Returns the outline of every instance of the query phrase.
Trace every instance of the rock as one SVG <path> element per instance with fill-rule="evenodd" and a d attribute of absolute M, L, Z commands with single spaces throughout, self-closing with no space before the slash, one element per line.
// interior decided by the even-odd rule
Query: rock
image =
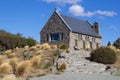
<path fill-rule="evenodd" d="M 90 51 L 78 50 L 75 51 L 71 51 L 68 53 L 66 52 L 62 53 L 62 56 L 65 56 L 65 58 L 62 58 L 58 59 L 58 64 L 60 65 L 64 62 L 66 62 L 67 66 L 66 73 L 67 71 L 76 72 L 80 72 L 86 74 L 110 74 L 110 71 L 106 72 L 105 73 L 106 69 L 110 69 L 109 68 L 110 67 L 106 67 L 106 65 L 100 63 L 92 62 L 88 59 L 86 59 L 86 57 L 90 57 Z M 112 68 L 112 71 L 114 71 L 114 70 L 111 66 L 110 68 Z"/>

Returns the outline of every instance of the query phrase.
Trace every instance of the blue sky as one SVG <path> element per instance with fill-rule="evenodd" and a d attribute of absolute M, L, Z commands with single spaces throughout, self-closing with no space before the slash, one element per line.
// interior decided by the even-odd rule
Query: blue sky
<path fill-rule="evenodd" d="M 103 38 L 102 40 L 102 44 L 105 45 L 106 45 L 108 41 L 111 41 L 113 43 L 119 36 L 120 38 L 120 10 L 119 6 L 120 0 L 0 0 L 0 28 L 12 33 L 20 33 L 24 35 L 22 36 L 28 37 L 28 36 L 32 37 L 38 41 L 39 43 L 40 39 L 39 37 L 40 37 L 39 33 L 49 18 L 53 12 L 56 7 L 59 11 L 59 13 L 83 20 L 88 20 L 92 25 L 95 21 L 100 23 L 100 31 Z"/>

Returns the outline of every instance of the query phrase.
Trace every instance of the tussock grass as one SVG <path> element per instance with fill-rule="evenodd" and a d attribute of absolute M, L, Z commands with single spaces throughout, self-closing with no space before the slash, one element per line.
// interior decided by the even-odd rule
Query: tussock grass
<path fill-rule="evenodd" d="M 15 51 L 19 50 L 19 47 L 17 47 L 14 49 Z"/>
<path fill-rule="evenodd" d="M 38 50 L 36 53 L 36 55 L 39 55 L 43 53 L 43 51 L 42 50 Z"/>
<path fill-rule="evenodd" d="M 12 53 L 7 57 L 12 58 L 13 58 L 17 56 L 17 54 L 16 53 Z"/>
<path fill-rule="evenodd" d="M 23 76 L 28 70 L 29 72 L 31 68 L 31 64 L 30 60 L 25 60 L 27 61 L 22 61 L 17 65 L 16 70 L 16 75 L 21 76 Z"/>
<path fill-rule="evenodd" d="M 65 70 L 67 66 L 66 67 L 66 63 L 64 63 L 60 66 L 59 70 L 61 71 Z"/>
<path fill-rule="evenodd" d="M 42 49 L 46 50 L 50 50 L 51 48 L 51 47 L 48 43 L 44 43 L 43 45 L 42 43 Z"/>
<path fill-rule="evenodd" d="M 117 50 L 115 46 L 109 46 L 107 47 L 115 51 L 116 53 Z"/>
<path fill-rule="evenodd" d="M 55 45 L 51 45 L 51 49 L 57 49 L 57 46 Z"/>
<path fill-rule="evenodd" d="M 41 49 L 42 45 L 41 44 L 37 44 L 36 47 L 40 49 Z"/>
<path fill-rule="evenodd" d="M 5 80 L 18 80 L 14 74 L 9 74 L 11 75 L 7 75 L 2 79 Z"/>
<path fill-rule="evenodd" d="M 6 50 L 4 54 L 9 56 L 12 52 L 12 50 L 7 50 L 7 52 Z"/>
<path fill-rule="evenodd" d="M 32 60 L 31 58 L 32 66 L 32 67 L 37 68 L 38 68 L 39 65 L 41 61 L 41 57 L 43 56 L 39 55 L 37 56 L 33 56 Z"/>
<path fill-rule="evenodd" d="M 12 72 L 12 66 L 8 63 L 4 63 L 0 65 L 0 70 L 2 73 L 6 73 L 7 74 Z"/>
<path fill-rule="evenodd" d="M 30 51 L 34 51 L 38 49 L 37 48 L 36 46 L 33 46 L 29 48 Z"/>
<path fill-rule="evenodd" d="M 29 49 L 29 46 L 25 46 L 24 49 L 27 50 Z"/>
<path fill-rule="evenodd" d="M 0 66 L 5 58 L 3 55 L 0 55 Z"/>
<path fill-rule="evenodd" d="M 20 61 L 19 58 L 12 58 L 14 59 L 10 59 L 9 62 L 9 63 L 12 67 L 14 74 L 16 70 L 15 70 L 17 65 L 18 65 Z"/>

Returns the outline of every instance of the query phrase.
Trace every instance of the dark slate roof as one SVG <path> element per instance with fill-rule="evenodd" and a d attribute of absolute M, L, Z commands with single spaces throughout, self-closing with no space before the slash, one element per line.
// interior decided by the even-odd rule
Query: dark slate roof
<path fill-rule="evenodd" d="M 65 23 L 65 25 L 66 23 L 68 27 L 74 32 L 83 34 L 97 37 L 102 37 L 100 35 L 96 33 L 92 27 L 92 25 L 87 21 L 85 21 L 73 18 L 68 16 L 62 15 L 60 15 L 64 21 Z"/>

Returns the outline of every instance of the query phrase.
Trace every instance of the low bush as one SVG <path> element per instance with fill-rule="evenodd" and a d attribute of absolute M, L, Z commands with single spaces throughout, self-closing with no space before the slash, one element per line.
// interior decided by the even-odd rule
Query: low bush
<path fill-rule="evenodd" d="M 40 49 L 41 49 L 42 45 L 40 44 L 36 44 L 36 47 Z"/>
<path fill-rule="evenodd" d="M 29 46 L 24 46 L 24 49 L 27 50 L 29 49 Z"/>
<path fill-rule="evenodd" d="M 9 64 L 12 66 L 13 72 L 14 74 L 16 70 L 15 70 L 17 65 L 18 65 L 20 60 L 18 59 L 20 58 L 14 58 L 9 60 Z"/>
<path fill-rule="evenodd" d="M 92 51 L 90 55 L 91 55 L 91 60 L 97 62 L 107 64 L 113 64 L 116 60 L 116 52 L 113 50 L 109 48 L 105 47 L 101 47 L 97 49 L 93 51 Z"/>
<path fill-rule="evenodd" d="M 36 46 L 33 46 L 29 48 L 30 51 L 34 51 L 38 49 L 37 48 Z"/>
<path fill-rule="evenodd" d="M 43 53 L 43 51 L 42 50 L 38 50 L 36 53 L 36 55 L 39 55 Z"/>
<path fill-rule="evenodd" d="M 108 46 L 108 48 L 113 49 L 111 50 L 117 51 L 116 47 L 114 46 Z"/>
<path fill-rule="evenodd" d="M 1 65 L 5 57 L 1 55 L 0 56 L 0 65 Z"/>
<path fill-rule="evenodd" d="M 69 48 L 64 44 L 62 44 L 58 47 L 63 50 L 67 50 Z"/>
<path fill-rule="evenodd" d="M 7 50 L 6 52 L 5 50 L 5 55 L 9 55 L 8 56 L 12 53 L 12 50 Z"/>
<path fill-rule="evenodd" d="M 16 53 L 12 53 L 7 57 L 12 58 L 13 58 L 17 56 Z"/>
<path fill-rule="evenodd" d="M 12 66 L 8 63 L 4 63 L 0 65 L 0 72 L 5 73 L 7 74 L 12 72 Z"/>
<path fill-rule="evenodd" d="M 38 68 L 39 65 L 41 61 L 41 55 L 37 55 L 39 56 L 35 56 L 31 59 L 32 65 L 34 68 Z"/>
<path fill-rule="evenodd" d="M 45 50 L 50 50 L 51 48 L 51 47 L 48 43 L 44 43 L 44 45 L 43 43 L 41 48 Z"/>
<path fill-rule="evenodd" d="M 55 45 L 51 45 L 51 49 L 57 49 L 57 46 Z"/>
<path fill-rule="evenodd" d="M 65 63 L 64 63 L 60 66 L 59 70 L 62 71 L 66 69 L 66 67 L 67 67 Z"/>
<path fill-rule="evenodd" d="M 21 76 L 25 74 L 25 73 L 31 69 L 31 62 L 28 60 L 24 61 L 23 61 L 18 64 L 16 68 L 16 75 Z"/>

